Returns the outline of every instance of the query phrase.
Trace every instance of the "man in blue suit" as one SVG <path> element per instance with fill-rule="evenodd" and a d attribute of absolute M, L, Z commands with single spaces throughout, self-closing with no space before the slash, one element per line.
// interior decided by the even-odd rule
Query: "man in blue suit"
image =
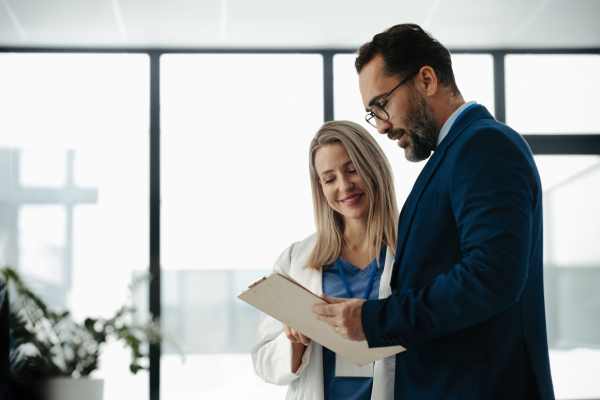
<path fill-rule="evenodd" d="M 550 370 L 544 311 L 542 237 L 542 188 L 532 153 L 523 138 L 509 127 L 496 121 L 482 105 L 465 102 L 455 84 L 449 51 L 415 24 L 402 24 L 388 29 L 360 48 L 356 62 L 362 99 L 367 112 L 367 121 L 405 150 L 406 159 L 416 162 L 429 159 L 414 185 L 400 216 L 397 253 L 392 276 L 393 295 L 387 299 L 370 301 L 328 298 L 330 305 L 312 307 L 317 318 L 327 322 L 346 339 L 366 340 L 371 348 L 401 344 L 408 350 L 396 356 L 395 399 L 498 399 L 507 400 L 554 399 Z"/>

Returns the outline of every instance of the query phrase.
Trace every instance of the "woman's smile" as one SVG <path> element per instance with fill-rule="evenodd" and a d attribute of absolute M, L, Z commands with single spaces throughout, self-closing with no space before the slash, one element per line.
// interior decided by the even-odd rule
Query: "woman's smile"
<path fill-rule="evenodd" d="M 364 193 L 360 193 L 358 194 L 352 194 L 347 196 L 340 200 L 341 203 L 347 206 L 352 206 L 356 205 L 360 202 L 363 197 Z"/>

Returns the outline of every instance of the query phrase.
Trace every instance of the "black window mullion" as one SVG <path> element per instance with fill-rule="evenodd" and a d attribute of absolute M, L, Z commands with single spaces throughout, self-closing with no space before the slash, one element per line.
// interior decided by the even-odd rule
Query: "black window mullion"
<path fill-rule="evenodd" d="M 324 96 L 323 100 L 324 104 L 324 122 L 330 121 L 334 120 L 334 89 L 333 62 L 333 57 L 336 52 L 330 51 L 322 52 L 323 60 L 323 80 Z"/>
<path fill-rule="evenodd" d="M 161 52 L 150 52 L 150 174 L 150 273 L 152 278 L 149 285 L 149 306 L 152 317 L 157 319 L 161 314 L 161 289 L 160 284 L 161 280 L 160 255 L 160 56 Z M 161 350 L 160 345 L 150 344 L 149 351 L 149 378 L 150 400 L 160 400 L 160 364 Z"/>
<path fill-rule="evenodd" d="M 600 155 L 600 134 L 525 134 L 523 136 L 528 143 L 533 153 L 537 155 Z"/>
<path fill-rule="evenodd" d="M 491 53 L 493 57 L 494 94 L 495 114 L 495 119 L 500 122 L 506 123 L 506 103 L 505 68 L 505 52 L 496 51 Z"/>

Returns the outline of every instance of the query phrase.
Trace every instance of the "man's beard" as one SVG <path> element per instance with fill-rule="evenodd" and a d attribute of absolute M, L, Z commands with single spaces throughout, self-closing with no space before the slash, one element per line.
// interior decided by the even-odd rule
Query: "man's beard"
<path fill-rule="evenodd" d="M 435 115 L 426 100 L 416 92 L 415 88 L 410 88 L 409 93 L 409 103 L 411 106 L 407 113 L 408 115 L 405 121 L 406 129 L 400 129 L 389 132 L 388 137 L 394 137 L 402 133 L 407 134 L 408 145 L 405 149 L 405 156 L 408 161 L 415 162 L 419 162 L 425 160 L 430 157 L 431 153 L 436 147 L 438 135 L 437 121 Z"/>

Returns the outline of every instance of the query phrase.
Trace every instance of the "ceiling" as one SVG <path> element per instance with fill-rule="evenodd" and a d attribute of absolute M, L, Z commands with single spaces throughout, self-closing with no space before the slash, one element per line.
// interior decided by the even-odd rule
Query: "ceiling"
<path fill-rule="evenodd" d="M 171 48 L 334 49 L 354 49 L 388 27 L 399 23 L 412 22 L 422 26 L 447 47 L 454 49 L 586 48 L 600 48 L 600 0 L 388 0 L 370 1 L 346 0 L 0 0 L 0 47 L 155 48 Z"/>

